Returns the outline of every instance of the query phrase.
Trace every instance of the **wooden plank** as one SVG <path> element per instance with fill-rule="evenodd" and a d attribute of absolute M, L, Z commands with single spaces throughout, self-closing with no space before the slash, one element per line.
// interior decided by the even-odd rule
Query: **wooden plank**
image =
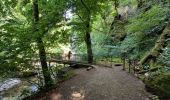
<path fill-rule="evenodd" d="M 84 67 L 92 67 L 92 65 L 87 63 L 79 62 L 75 61 L 63 60 L 51 59 L 46 61 L 51 63 L 52 62 L 53 62 L 61 64 L 67 64 L 73 67 L 77 67 L 75 66 L 79 67 L 77 66 Z M 39 62 L 39 60 L 31 60 L 34 62 Z"/>

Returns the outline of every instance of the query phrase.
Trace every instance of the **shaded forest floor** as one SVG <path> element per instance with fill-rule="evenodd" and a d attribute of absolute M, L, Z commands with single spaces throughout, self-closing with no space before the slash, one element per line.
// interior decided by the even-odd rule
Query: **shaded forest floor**
<path fill-rule="evenodd" d="M 79 69 L 76 69 L 75 71 L 77 75 L 71 79 L 64 82 L 59 85 L 59 88 L 51 90 L 51 91 L 45 94 L 40 97 L 36 98 L 36 100 L 149 100 L 150 95 L 151 97 L 150 93 L 146 92 L 144 83 L 133 76 L 123 71 L 121 67 L 115 67 L 111 68 L 95 66 L 95 68 L 89 71 L 85 71 L 87 70 L 83 68 Z"/>

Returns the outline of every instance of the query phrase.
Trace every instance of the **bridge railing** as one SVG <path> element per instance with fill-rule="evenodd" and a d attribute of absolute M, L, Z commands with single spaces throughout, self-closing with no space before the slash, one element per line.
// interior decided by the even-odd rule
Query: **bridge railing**
<path fill-rule="evenodd" d="M 48 53 L 47 55 L 46 53 L 47 61 L 50 60 L 54 60 L 52 59 L 58 60 L 71 61 L 83 62 L 87 62 L 87 55 L 85 54 L 71 54 L 69 58 L 67 54 L 66 55 L 61 53 Z"/>

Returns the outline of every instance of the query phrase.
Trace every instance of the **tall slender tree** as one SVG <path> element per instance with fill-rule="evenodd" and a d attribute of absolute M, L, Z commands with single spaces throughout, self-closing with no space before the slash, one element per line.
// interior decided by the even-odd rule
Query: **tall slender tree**
<path fill-rule="evenodd" d="M 44 79 L 45 83 L 45 87 L 48 87 L 52 85 L 52 79 L 50 73 L 48 69 L 46 57 L 46 54 L 44 45 L 41 35 L 37 36 L 37 44 L 39 52 L 39 56 L 42 68 Z M 34 18 L 33 23 L 35 34 L 36 32 L 39 33 L 38 25 L 39 21 L 39 13 L 38 4 L 38 0 L 33 0 L 33 14 Z"/>

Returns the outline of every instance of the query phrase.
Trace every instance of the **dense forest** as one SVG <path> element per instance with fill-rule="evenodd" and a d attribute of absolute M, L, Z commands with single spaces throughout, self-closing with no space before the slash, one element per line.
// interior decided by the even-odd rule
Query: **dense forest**
<path fill-rule="evenodd" d="M 137 99 L 126 99 L 121 93 L 119 98 L 116 99 L 109 96 L 110 99 L 106 98 L 97 98 L 101 94 L 95 95 L 96 99 L 89 99 L 85 97 L 85 99 L 60 99 L 63 100 L 150 100 L 170 100 L 170 0 L 0 0 L 0 100 L 18 100 L 23 99 L 30 100 L 60 100 L 59 98 L 55 99 L 40 99 L 44 97 L 43 93 L 52 93 L 48 91 L 61 87 L 64 89 L 67 87 L 61 86 L 66 80 L 79 79 L 79 74 L 73 71 L 86 68 L 86 74 L 93 75 L 91 71 L 99 70 L 104 66 L 103 73 L 99 79 L 102 81 L 101 77 L 107 75 L 114 78 L 110 80 L 115 80 L 121 78 L 116 74 L 120 71 L 118 75 L 123 74 L 127 74 L 127 78 L 134 76 L 138 80 L 142 80 L 148 93 L 153 95 L 146 99 L 139 98 Z M 113 68 L 115 75 L 111 76 L 108 72 L 104 73 L 107 69 L 108 68 Z M 121 68 L 123 71 L 118 70 L 117 73 L 115 68 Z M 92 75 L 88 78 L 94 78 Z M 107 85 L 103 83 L 103 85 L 107 87 Z M 111 81 L 107 84 L 112 84 Z M 119 82 L 118 85 L 123 84 Z M 99 68 L 93 66 L 99 66 Z"/>

